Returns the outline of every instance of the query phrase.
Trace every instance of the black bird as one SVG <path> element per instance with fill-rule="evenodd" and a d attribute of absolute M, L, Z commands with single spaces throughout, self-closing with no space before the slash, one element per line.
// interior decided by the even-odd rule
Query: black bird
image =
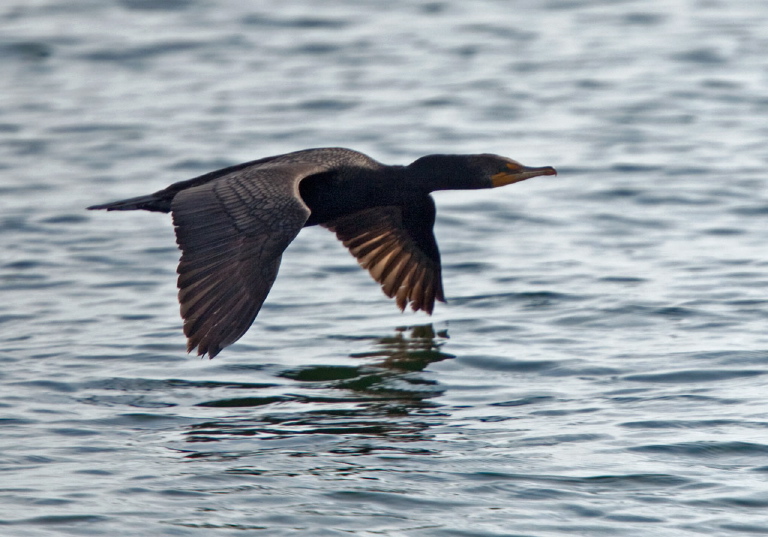
<path fill-rule="evenodd" d="M 491 188 L 518 182 L 532 177 L 557 174 L 553 167 L 530 168 L 506 157 L 488 154 L 468 155 L 427 155 L 406 166 L 386 166 L 359 152 L 342 148 L 318 148 L 273 156 L 225 168 L 172 185 L 153 194 L 96 206 L 87 209 L 140 210 L 172 213 L 177 243 L 182 252 L 178 270 L 179 299 L 189 353 L 196 348 L 198 355 L 216 356 L 222 349 L 238 340 L 251 326 L 276 277 L 283 252 L 303 227 L 319 224 L 334 232 L 389 297 L 394 297 L 401 311 L 408 305 L 431 315 L 435 300 L 444 301 L 439 250 L 433 232 L 435 205 L 430 193 L 438 190 Z"/>

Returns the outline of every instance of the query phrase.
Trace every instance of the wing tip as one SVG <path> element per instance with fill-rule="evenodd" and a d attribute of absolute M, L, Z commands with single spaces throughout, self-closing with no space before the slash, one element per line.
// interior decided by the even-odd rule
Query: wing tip
<path fill-rule="evenodd" d="M 212 359 L 220 353 L 222 349 L 217 346 L 219 345 L 214 345 L 213 348 L 209 347 L 206 347 L 202 344 L 196 344 L 194 345 L 190 342 L 188 342 L 187 347 L 187 354 L 189 354 L 196 350 L 197 357 L 198 355 L 202 360 L 207 354 L 208 359 Z"/>

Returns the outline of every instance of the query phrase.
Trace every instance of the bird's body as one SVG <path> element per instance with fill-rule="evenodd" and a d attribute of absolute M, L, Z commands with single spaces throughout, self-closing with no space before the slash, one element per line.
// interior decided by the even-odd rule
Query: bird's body
<path fill-rule="evenodd" d="M 407 166 L 386 166 L 361 153 L 343 148 L 320 148 L 279 155 L 233 166 L 174 184 L 153 194 L 88 208 L 111 210 L 143 210 L 172 213 L 178 245 L 183 252 L 178 269 L 179 298 L 189 352 L 196 348 L 199 355 L 215 356 L 222 348 L 238 340 L 252 324 L 276 277 L 283 251 L 303 227 L 319 224 L 334 232 L 402 310 L 408 305 L 431 314 L 435 300 L 444 301 L 439 251 L 432 230 L 435 219 L 435 206 L 430 193 L 436 190 L 489 188 L 557 172 L 551 167 L 527 168 L 512 160 L 494 155 L 428 155 Z"/>

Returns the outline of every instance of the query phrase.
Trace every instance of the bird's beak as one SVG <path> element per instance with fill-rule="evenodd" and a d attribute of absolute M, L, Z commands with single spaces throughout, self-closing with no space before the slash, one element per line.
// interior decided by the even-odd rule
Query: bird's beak
<path fill-rule="evenodd" d="M 544 167 L 528 167 L 515 163 L 507 163 L 509 171 L 501 172 L 491 176 L 492 186 L 499 187 L 518 182 L 534 177 L 545 175 L 557 175 L 557 171 L 552 167 L 548 166 Z"/>

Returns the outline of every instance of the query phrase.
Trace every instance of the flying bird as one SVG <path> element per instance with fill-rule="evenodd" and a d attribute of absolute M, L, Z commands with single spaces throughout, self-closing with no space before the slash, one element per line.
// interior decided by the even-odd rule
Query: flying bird
<path fill-rule="evenodd" d="M 511 159 L 491 154 L 423 156 L 406 166 L 387 166 L 361 153 L 345 148 L 317 148 L 268 157 L 218 170 L 173 185 L 152 194 L 89 207 L 93 210 L 141 210 L 171 213 L 178 245 L 182 252 L 177 271 L 180 307 L 188 351 L 212 358 L 244 335 L 254 321 L 277 275 L 282 254 L 303 227 L 320 225 L 332 231 L 402 311 L 406 306 L 432 314 L 435 300 L 444 301 L 440 256 L 433 230 L 436 209 L 430 193 L 439 190 L 495 188 L 534 177 L 557 174 L 553 167 L 527 167 Z"/>

